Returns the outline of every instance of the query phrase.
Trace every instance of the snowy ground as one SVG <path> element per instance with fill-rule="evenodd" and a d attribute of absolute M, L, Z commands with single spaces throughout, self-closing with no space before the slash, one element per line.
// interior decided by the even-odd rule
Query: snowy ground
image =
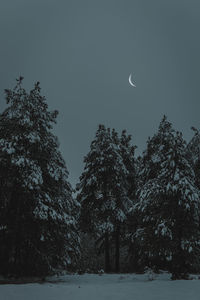
<path fill-rule="evenodd" d="M 57 278 L 49 278 L 49 282 L 41 284 L 37 283 L 31 284 L 14 284 L 0 285 L 0 300 L 87 300 L 157 300 L 200 300 L 200 280 L 197 279 L 185 281 L 181 280 L 177 281 L 171 281 L 169 274 L 162 274 L 156 277 L 154 281 L 149 281 L 147 275 L 125 274 L 116 274 L 106 275 L 108 274 L 98 275 L 87 274 L 83 275 L 67 275 Z"/>

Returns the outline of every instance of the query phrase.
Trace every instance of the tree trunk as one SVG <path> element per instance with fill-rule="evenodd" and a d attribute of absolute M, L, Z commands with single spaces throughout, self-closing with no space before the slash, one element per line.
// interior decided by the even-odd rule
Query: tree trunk
<path fill-rule="evenodd" d="M 106 232 L 105 237 L 105 271 L 106 273 L 110 272 L 110 262 L 109 247 L 109 239 L 108 232 Z"/>
<path fill-rule="evenodd" d="M 120 257 L 120 229 L 119 225 L 117 225 L 115 235 L 115 270 L 117 274 L 120 270 L 120 263 L 119 265 Z"/>

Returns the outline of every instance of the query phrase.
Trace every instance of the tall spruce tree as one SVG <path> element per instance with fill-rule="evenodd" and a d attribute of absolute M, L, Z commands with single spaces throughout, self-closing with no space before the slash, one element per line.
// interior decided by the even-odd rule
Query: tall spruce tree
<path fill-rule="evenodd" d="M 198 243 L 199 239 L 199 192 L 195 182 L 195 175 L 190 163 L 186 158 L 185 149 L 185 142 L 182 137 L 182 134 L 173 130 L 172 126 L 167 120 L 165 116 L 160 124 L 158 132 L 152 139 L 148 141 L 146 153 L 144 153 L 143 162 L 141 170 L 141 176 L 143 176 L 143 185 L 140 186 L 137 192 L 138 196 L 138 201 L 134 207 L 134 211 L 139 217 L 140 224 L 134 236 L 139 241 L 146 264 L 161 266 L 163 263 L 166 268 L 167 260 L 174 279 L 185 277 L 192 268 L 198 259 L 199 251 L 199 247 Z"/>
<path fill-rule="evenodd" d="M 124 163 L 121 153 L 120 140 L 117 134 L 113 129 L 112 133 L 109 128 L 107 129 L 102 125 L 100 125 L 97 131 L 95 139 L 91 144 L 90 151 L 84 159 L 85 165 L 84 172 L 80 178 L 80 182 L 78 186 L 79 193 L 78 198 L 81 202 L 81 221 L 82 227 L 94 234 L 96 238 L 104 238 L 105 264 L 105 271 L 110 272 L 109 245 L 110 238 L 115 234 L 116 256 L 116 261 L 115 266 L 117 272 L 119 269 L 119 241 L 120 225 L 123 224 L 127 217 L 127 212 L 131 204 L 127 191 L 128 185 L 127 177 L 129 173 Z"/>
<path fill-rule="evenodd" d="M 136 181 L 137 183 L 136 173 L 135 152 L 136 146 L 133 146 L 131 142 L 132 136 L 127 134 L 126 130 L 123 130 L 120 137 L 119 144 L 119 148 L 120 154 L 122 158 L 123 163 L 127 169 L 126 184 L 125 186 L 128 197 L 133 205 L 134 201 L 135 203 Z M 133 219 L 131 218 L 130 217 L 128 212 L 126 212 L 126 220 L 123 224 L 119 224 L 117 228 L 115 242 L 116 240 L 116 257 L 115 262 L 116 266 L 115 269 L 119 271 L 119 258 L 120 252 L 119 241 L 119 237 L 123 244 L 127 244 L 127 240 L 126 242 L 128 229 L 131 226 L 133 229 Z"/>
<path fill-rule="evenodd" d="M 57 111 L 49 112 L 45 97 L 41 96 L 39 82 L 34 87 L 29 94 L 22 86 L 22 77 L 17 80 L 17 86 L 12 90 L 6 90 L 6 98 L 8 106 L 0 116 L 0 144 L 1 148 L 0 159 L 0 175 L 1 179 L 0 198 L 0 257 L 1 273 L 17 275 L 45 275 L 59 268 L 67 267 L 78 250 L 78 239 L 75 214 L 80 205 L 72 197 L 72 189 L 68 179 L 68 172 L 64 161 L 58 148 L 59 144 L 57 139 L 52 132 L 52 124 L 56 122 Z"/>

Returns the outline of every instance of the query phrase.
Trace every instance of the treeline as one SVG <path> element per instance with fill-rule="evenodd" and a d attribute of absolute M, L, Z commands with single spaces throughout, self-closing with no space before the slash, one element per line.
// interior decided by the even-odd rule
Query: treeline
<path fill-rule="evenodd" d="M 52 132 L 52 126 L 56 121 L 57 111 L 49 112 L 45 97 L 41 96 L 39 83 L 28 93 L 22 86 L 22 78 L 20 77 L 15 88 L 11 90 L 5 90 L 7 107 L 0 116 L 0 274 L 8 276 L 43 276 L 62 270 L 96 272 L 102 268 L 107 272 L 143 272 L 147 266 L 156 271 L 162 269 L 170 271 L 173 279 L 187 278 L 189 272 L 200 272 L 200 132 L 193 127 L 194 135 L 190 142 L 186 143 L 181 133 L 175 130 L 165 116 L 161 121 L 158 130 L 153 137 L 148 139 L 146 149 L 140 157 L 135 156 L 136 147 L 132 143 L 132 138 L 125 130 L 119 135 L 115 130 L 99 125 L 96 135 L 84 160 L 85 167 L 76 188 L 76 196 L 73 196 L 73 191 L 68 179 L 68 171 L 59 149 L 59 142 Z"/>
<path fill-rule="evenodd" d="M 81 205 L 80 228 L 93 236 L 98 246 L 102 242 L 105 255 L 105 270 L 119 272 L 120 252 L 127 251 L 128 260 L 125 270 L 134 271 L 143 271 L 146 266 L 155 270 L 164 269 L 172 272 L 172 278 L 187 278 L 189 272 L 200 272 L 200 224 L 199 220 L 200 212 L 199 208 L 200 202 L 200 133 L 194 128 L 194 136 L 188 144 L 184 141 L 181 133 L 174 130 L 171 124 L 164 115 L 160 123 L 157 133 L 147 141 L 147 146 L 142 156 L 135 158 L 134 154 L 135 148 L 131 143 L 131 137 L 124 130 L 120 137 L 115 131 L 100 125 L 95 138 L 91 144 L 90 151 L 84 160 L 85 168 L 78 185 L 78 200 Z M 110 266 L 109 248 L 114 248 L 115 265 Z"/>

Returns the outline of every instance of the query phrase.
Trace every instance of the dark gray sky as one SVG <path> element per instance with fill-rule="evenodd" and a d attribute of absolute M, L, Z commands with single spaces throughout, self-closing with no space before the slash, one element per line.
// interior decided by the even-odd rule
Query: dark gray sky
<path fill-rule="evenodd" d="M 200 36 L 199 32 L 200 24 L 200 0 L 62 0 L 7 0 L 0 2 L 0 73 L 1 107 L 4 108 L 3 88 L 12 88 L 15 84 L 15 78 L 22 74 L 25 78 L 24 84 L 29 90 L 35 81 L 40 80 L 43 94 L 47 97 L 50 109 L 58 109 L 60 113 L 55 131 L 59 138 L 61 145 L 61 150 L 66 161 L 70 175 L 70 180 L 73 185 L 77 182 L 83 167 L 83 156 L 87 154 L 90 143 L 100 122 L 119 131 L 125 128 L 133 137 L 133 141 L 138 147 L 140 152 L 144 149 L 147 138 L 156 131 L 163 114 L 166 114 L 176 129 L 182 130 L 187 141 L 192 135 L 191 126 L 200 127 L 199 113 L 200 109 Z M 128 82 L 128 77 L 132 72 L 137 88 L 132 88 Z"/>

